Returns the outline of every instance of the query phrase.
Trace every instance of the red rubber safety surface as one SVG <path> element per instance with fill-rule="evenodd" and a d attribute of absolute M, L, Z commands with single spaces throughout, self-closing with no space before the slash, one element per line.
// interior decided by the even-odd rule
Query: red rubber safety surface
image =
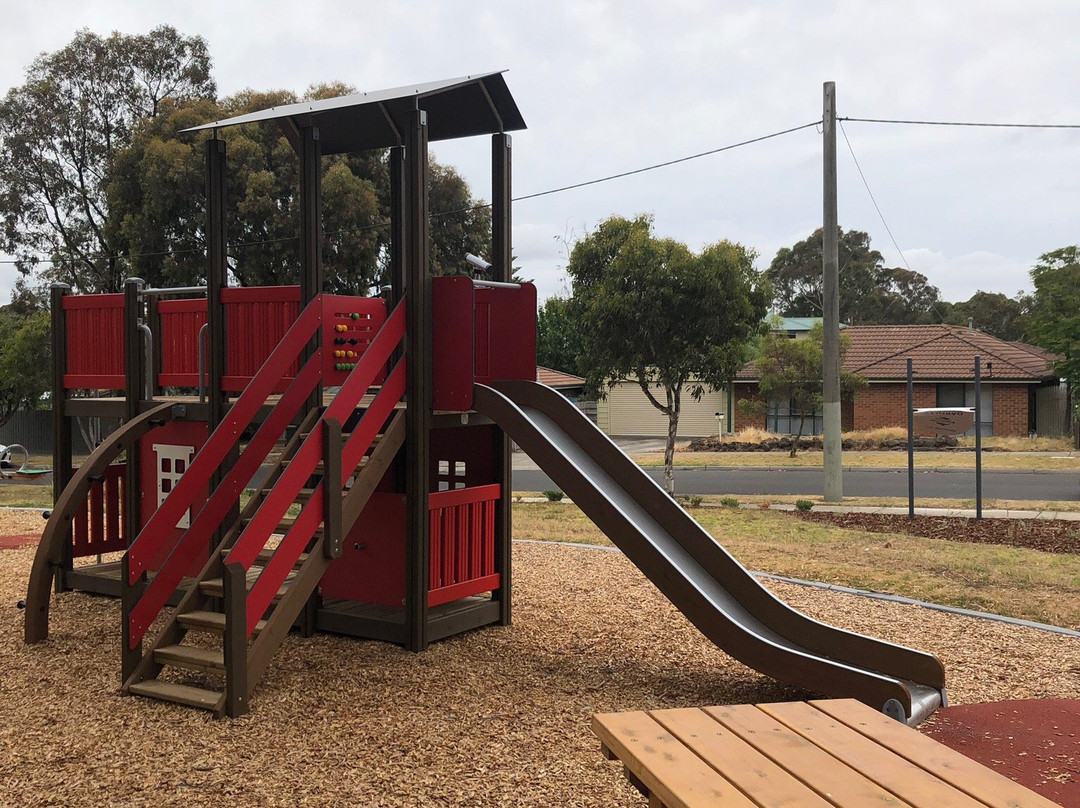
<path fill-rule="evenodd" d="M 40 539 L 40 534 L 34 535 L 24 535 L 0 536 L 0 550 L 9 549 L 16 549 L 37 544 Z"/>
<path fill-rule="evenodd" d="M 1080 808 L 1080 701 L 1047 699 L 998 702 L 962 705 L 940 709 L 920 729 L 924 734 L 1029 788 L 1065 808 Z"/>

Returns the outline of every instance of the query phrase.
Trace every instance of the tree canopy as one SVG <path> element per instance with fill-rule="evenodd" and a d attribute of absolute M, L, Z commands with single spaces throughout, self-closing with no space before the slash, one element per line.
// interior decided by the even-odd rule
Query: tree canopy
<path fill-rule="evenodd" d="M 547 299 L 539 308 L 537 314 L 537 365 L 575 375 L 579 373 L 578 356 L 583 352 L 582 337 L 573 310 L 573 302 L 571 298 L 554 296 Z"/>
<path fill-rule="evenodd" d="M 761 415 L 772 401 L 788 402 L 799 415 L 798 431 L 790 449 L 790 457 L 796 457 L 799 442 L 804 430 L 806 417 L 821 409 L 823 402 L 823 324 L 815 323 L 805 338 L 792 339 L 773 322 L 773 327 L 759 341 L 754 362 L 758 375 L 758 388 L 762 399 L 757 401 L 739 400 L 739 406 L 747 413 Z M 841 392 L 849 395 L 866 383 L 863 377 L 841 370 Z M 850 346 L 850 339 L 841 334 L 840 346 L 841 362 Z"/>
<path fill-rule="evenodd" d="M 38 264 L 38 255 L 47 255 L 52 263 L 42 273 L 46 279 L 67 281 L 82 291 L 118 290 L 127 271 L 110 226 L 107 193 L 118 151 L 127 145 L 140 121 L 156 116 L 166 99 L 182 104 L 215 97 L 216 88 L 210 74 L 211 61 L 202 37 L 185 37 L 169 26 L 161 26 L 144 35 L 113 34 L 104 38 L 84 29 L 62 50 L 40 56 L 28 69 L 25 85 L 11 89 L 0 104 L 0 215 L 4 226 L 3 249 L 16 257 L 19 270 L 26 274 Z"/>
<path fill-rule="evenodd" d="M 179 134 L 184 128 L 276 105 L 355 92 L 343 83 L 312 86 L 302 97 L 287 91 L 245 91 L 217 100 L 206 43 L 199 37 L 185 37 L 167 25 L 143 35 L 112 34 L 106 39 L 84 29 L 64 49 L 39 57 L 28 70 L 25 84 L 10 91 L 0 104 L 0 217 L 4 226 L 1 248 L 15 256 L 23 276 L 19 292 L 59 279 L 82 293 L 121 290 L 124 278 L 137 275 L 153 285 L 197 285 L 205 280 L 204 143 L 209 133 Z M 235 282 L 246 286 L 296 283 L 299 275 L 299 165 L 294 150 L 276 127 L 252 125 L 222 130 L 228 153 L 228 266 Z M 325 156 L 322 165 L 324 256 L 327 291 L 364 294 L 384 280 L 389 212 L 389 183 L 385 149 L 358 154 Z M 467 184 L 453 168 L 432 161 L 430 168 L 431 262 L 436 275 L 465 271 L 464 253 L 490 253 L 490 211 L 473 199 Z"/>
<path fill-rule="evenodd" d="M 885 267 L 880 253 L 871 248 L 869 235 L 860 231 L 838 229 L 840 318 L 842 322 L 853 324 L 904 324 L 936 321 L 935 308 L 939 301 L 939 291 L 920 273 L 905 269 Z M 819 228 L 808 238 L 789 248 L 780 248 L 765 274 L 774 291 L 774 310 L 785 317 L 821 317 L 823 308 L 822 269 L 823 231 Z"/>
<path fill-rule="evenodd" d="M 649 401 L 669 418 L 664 477 L 669 494 L 674 491 L 673 454 L 683 393 L 698 399 L 707 388 L 721 389 L 744 363 L 747 341 L 759 329 L 767 306 L 767 295 L 753 266 L 754 253 L 741 245 L 724 240 L 706 247 L 696 255 L 683 243 L 653 235 L 651 217 L 642 215 L 630 220 L 616 215 L 600 223 L 595 231 L 574 243 L 567 269 L 573 287 L 572 310 L 578 322 L 582 343 L 579 366 L 591 388 L 601 390 L 620 380 L 635 380 Z"/>
<path fill-rule="evenodd" d="M 49 346 L 50 318 L 48 312 L 40 311 L 21 313 L 8 306 L 0 308 L 0 426 L 6 424 L 17 410 L 36 407 L 50 387 L 51 382 Z"/>
<path fill-rule="evenodd" d="M 967 301 L 956 303 L 943 303 L 942 307 L 945 323 L 964 326 L 970 324 L 975 328 L 1005 341 L 1023 341 L 1029 338 L 1029 319 L 1031 304 L 1031 297 L 1020 293 L 1012 299 L 1001 293 L 992 293 L 977 291 Z"/>
<path fill-rule="evenodd" d="M 1080 383 L 1080 246 L 1072 245 L 1043 254 L 1030 272 L 1034 288 L 1030 321 L 1030 328 L 1035 344 L 1062 356 L 1056 368 L 1075 390 Z"/>

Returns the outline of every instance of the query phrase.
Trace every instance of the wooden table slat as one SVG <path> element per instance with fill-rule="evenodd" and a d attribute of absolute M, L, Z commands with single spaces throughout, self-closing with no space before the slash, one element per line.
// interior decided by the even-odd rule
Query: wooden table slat
<path fill-rule="evenodd" d="M 1029 789 L 946 746 L 867 707 L 857 700 L 812 700 L 811 705 L 870 738 L 879 744 L 982 802 L 991 808 L 1016 808 L 1020 806 L 1035 808 L 1060 808 L 1056 804 Z"/>
<path fill-rule="evenodd" d="M 983 804 L 880 745 L 818 709 L 804 702 L 757 705 L 760 709 L 898 797 L 920 808 L 938 808 L 943 805 L 952 808 L 984 808 Z"/>
<path fill-rule="evenodd" d="M 649 715 L 704 760 L 715 766 L 723 765 L 722 774 L 751 799 L 760 805 L 775 806 L 799 806 L 803 808 L 830 808 L 832 804 L 821 797 L 804 784 L 706 713 L 696 707 L 653 712 Z"/>
<path fill-rule="evenodd" d="M 600 739 L 651 792 L 650 803 L 656 799 L 669 808 L 714 808 L 721 805 L 725 808 L 758 808 L 733 785 L 686 747 L 646 714 L 638 712 L 595 715 L 593 719 L 593 730 Z"/>
<path fill-rule="evenodd" d="M 705 707 L 705 712 L 808 786 L 838 806 L 862 806 L 877 808 L 912 808 L 908 804 L 863 775 L 839 761 L 833 756 L 752 705 Z"/>

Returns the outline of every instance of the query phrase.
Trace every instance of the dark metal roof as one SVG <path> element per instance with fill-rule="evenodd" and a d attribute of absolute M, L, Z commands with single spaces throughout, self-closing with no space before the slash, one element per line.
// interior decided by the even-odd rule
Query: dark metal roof
<path fill-rule="evenodd" d="M 185 130 L 189 132 L 266 121 L 276 121 L 290 134 L 302 126 L 313 125 L 318 127 L 322 150 L 325 155 L 402 145 L 402 135 L 414 109 L 422 109 L 428 112 L 429 140 L 436 141 L 525 129 L 525 123 L 500 71 L 490 73 L 281 106 L 210 123 Z"/>

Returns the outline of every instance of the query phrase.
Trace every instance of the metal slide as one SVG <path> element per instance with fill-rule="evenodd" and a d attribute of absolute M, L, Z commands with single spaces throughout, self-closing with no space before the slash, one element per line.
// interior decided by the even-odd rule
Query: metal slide
<path fill-rule="evenodd" d="M 935 656 L 843 630 L 807 617 L 776 598 L 570 402 L 552 389 L 530 381 L 501 381 L 490 386 L 474 385 L 474 409 L 495 421 L 594 522 L 697 628 L 719 647 L 747 665 L 774 678 L 829 697 L 853 697 L 914 727 L 945 701 L 944 668 Z"/>

